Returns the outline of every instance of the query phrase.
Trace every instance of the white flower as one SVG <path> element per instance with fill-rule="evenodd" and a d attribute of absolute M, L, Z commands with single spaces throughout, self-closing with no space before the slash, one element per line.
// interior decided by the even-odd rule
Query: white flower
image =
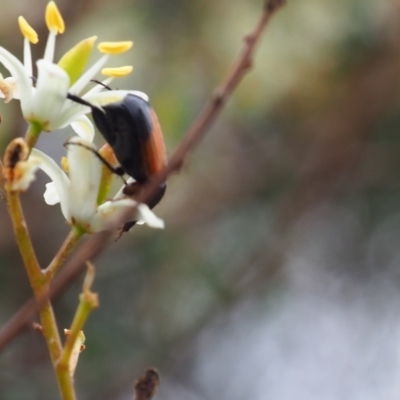
<path fill-rule="evenodd" d="M 36 33 L 23 17 L 19 17 L 19 25 L 24 38 L 24 62 L 19 61 L 14 55 L 4 48 L 0 46 L 0 62 L 10 72 L 11 76 L 4 79 L 0 74 L 0 97 L 4 97 L 6 102 L 12 99 L 19 99 L 24 117 L 30 124 L 38 127 L 38 131 L 50 131 L 70 125 L 78 135 L 88 140 L 92 140 L 94 135 L 94 129 L 92 124 L 85 114 L 91 112 L 89 108 L 68 100 L 67 93 L 82 95 L 82 91 L 102 68 L 111 54 L 117 54 L 127 50 L 132 46 L 132 42 L 100 43 L 98 47 L 104 55 L 92 66 L 86 72 L 82 73 L 90 54 L 96 37 L 91 38 L 81 42 L 61 59 L 58 65 L 53 62 L 56 39 L 56 34 L 64 32 L 64 24 L 61 16 L 54 2 L 49 2 L 46 11 L 46 21 L 49 31 L 44 57 L 36 62 L 38 73 L 36 81 L 32 75 L 32 61 L 30 43 L 36 43 L 38 39 Z M 91 97 L 95 97 L 96 92 L 105 88 L 100 86 L 91 92 Z M 72 76 L 74 79 L 78 70 L 78 76 L 71 82 Z M 87 61 L 80 62 L 81 58 Z"/>
<path fill-rule="evenodd" d="M 70 139 L 67 147 L 68 175 L 48 156 L 37 149 L 33 148 L 27 163 L 33 169 L 40 168 L 51 178 L 52 182 L 47 184 L 47 188 L 44 196 L 46 203 L 52 205 L 60 202 L 62 212 L 65 218 L 70 224 L 78 227 L 88 233 L 92 233 L 113 228 L 120 218 L 137 204 L 133 199 L 122 197 L 121 192 L 113 199 L 98 205 L 97 200 L 101 177 L 102 163 L 94 152 L 97 151 L 94 144 L 77 136 Z M 164 228 L 164 222 L 160 219 L 144 204 L 139 204 L 131 218 L 155 228 Z"/>

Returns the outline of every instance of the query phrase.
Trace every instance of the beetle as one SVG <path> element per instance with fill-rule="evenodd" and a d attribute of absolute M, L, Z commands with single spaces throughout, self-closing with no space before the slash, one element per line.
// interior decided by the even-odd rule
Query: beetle
<path fill-rule="evenodd" d="M 90 107 L 94 123 L 104 138 L 112 148 L 120 166 L 115 168 L 113 167 L 97 153 L 96 154 L 113 172 L 120 176 L 127 174 L 137 181 L 124 187 L 124 194 L 134 196 L 152 177 L 160 172 L 166 165 L 167 161 L 163 135 L 156 113 L 147 100 L 135 93 L 128 93 L 122 100 L 100 106 L 94 105 L 76 95 L 68 94 L 67 98 L 77 103 Z M 164 182 L 146 203 L 151 209 L 159 203 L 166 191 L 166 182 Z M 126 232 L 136 223 L 132 221 L 125 224 L 121 231 Z"/>

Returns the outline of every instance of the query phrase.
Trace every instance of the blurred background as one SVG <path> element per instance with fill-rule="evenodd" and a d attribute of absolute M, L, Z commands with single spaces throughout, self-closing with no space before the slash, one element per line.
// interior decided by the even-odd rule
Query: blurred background
<path fill-rule="evenodd" d="M 156 366 L 163 376 L 158 400 L 240 400 L 399 399 L 400 390 L 400 0 L 291 0 L 274 18 L 258 50 L 253 71 L 245 79 L 214 126 L 177 175 L 171 177 L 166 197 L 155 210 L 167 225 L 163 232 L 137 226 L 96 259 L 97 275 L 94 288 L 100 295 L 101 307 L 92 314 L 86 326 L 86 350 L 82 353 L 75 378 L 79 400 L 131 399 L 133 382 L 147 366 Z M 186 130 L 241 48 L 243 36 L 252 29 L 260 14 L 262 0 L 84 0 L 77 2 L 56 0 L 66 22 L 66 34 L 57 37 L 57 58 L 82 38 L 98 34 L 99 40 L 135 40 L 133 50 L 110 61 L 109 66 L 134 65 L 133 75 L 112 83 L 114 88 L 128 88 L 146 91 L 161 121 L 169 154 L 173 152 Z M 43 338 L 31 329 L 18 336 L 0 356 L 0 397 L 4 399 L 58 399 L 58 391 Z M 58 206 L 48 207 L 42 199 L 46 177 L 41 175 L 23 198 L 29 226 L 41 264 L 47 265 L 69 231 Z M 0 206 L 0 323 L 4 324 L 31 294 L 3 202 Z M 22 58 L 22 41 L 16 18 L 22 14 L 39 33 L 40 43 L 34 47 L 34 57 L 41 58 L 47 36 L 43 14 L 47 1 L 3 0 L 0 18 L 0 45 Z M 2 119 L 0 145 L 2 151 L 11 138 L 26 132 L 17 100 L 7 105 L 0 104 Z M 81 279 L 54 305 L 61 328 L 68 327 L 78 302 Z M 42 135 L 37 145 L 58 160 L 64 153 L 63 142 L 72 134 L 71 130 Z"/>

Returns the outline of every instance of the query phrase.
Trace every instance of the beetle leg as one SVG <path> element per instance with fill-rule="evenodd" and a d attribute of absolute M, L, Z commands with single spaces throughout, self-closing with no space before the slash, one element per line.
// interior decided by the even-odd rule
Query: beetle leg
<path fill-rule="evenodd" d="M 98 159 L 112 172 L 120 177 L 126 185 L 128 185 L 126 181 L 122 176 L 126 173 L 125 172 L 121 166 L 114 167 L 100 154 L 94 149 L 81 143 L 73 143 L 66 141 L 63 146 L 67 147 L 70 145 L 77 145 L 82 147 L 90 151 L 94 154 L 95 154 Z"/>

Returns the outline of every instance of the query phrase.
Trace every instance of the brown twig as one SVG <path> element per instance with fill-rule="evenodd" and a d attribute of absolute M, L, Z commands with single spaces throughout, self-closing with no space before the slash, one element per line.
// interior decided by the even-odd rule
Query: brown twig
<path fill-rule="evenodd" d="M 265 0 L 262 14 L 253 31 L 245 37 L 244 47 L 224 79 L 214 92 L 185 135 L 182 141 L 172 156 L 166 168 L 148 183 L 138 197 L 138 203 L 144 203 L 153 195 L 161 183 L 165 182 L 166 178 L 181 167 L 187 155 L 205 135 L 213 122 L 220 112 L 232 93 L 246 74 L 251 68 L 253 64 L 253 58 L 256 46 L 259 42 L 264 31 L 274 13 L 285 4 L 285 0 Z M 98 256 L 112 239 L 114 235 L 114 231 L 106 231 L 89 238 L 65 266 L 63 271 L 53 284 L 48 296 L 52 299 L 67 288 L 85 266 L 85 262 Z M 0 350 L 4 348 L 15 336 L 25 328 L 40 307 L 48 298 L 36 300 L 31 299 L 16 313 L 0 331 Z M 130 216 L 134 211 L 134 207 L 129 212 Z M 127 219 L 123 217 L 118 223 Z"/>
<path fill-rule="evenodd" d="M 166 179 L 172 173 L 181 167 L 187 154 L 195 147 L 198 142 L 206 133 L 210 126 L 222 109 L 231 94 L 238 85 L 242 79 L 249 71 L 253 64 L 253 58 L 255 49 L 274 12 L 285 4 L 285 0 L 265 0 L 263 12 L 261 17 L 253 31 L 245 37 L 245 44 L 241 52 L 236 60 L 231 67 L 223 81 L 216 89 L 204 107 L 185 134 L 184 138 L 170 159 L 166 168 L 146 185 L 137 202 L 145 202 Z"/>

